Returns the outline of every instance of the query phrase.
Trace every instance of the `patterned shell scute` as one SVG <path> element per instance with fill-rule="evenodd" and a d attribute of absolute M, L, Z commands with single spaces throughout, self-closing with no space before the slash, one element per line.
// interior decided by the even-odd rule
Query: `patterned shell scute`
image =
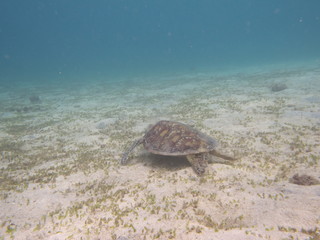
<path fill-rule="evenodd" d="M 150 152 L 155 154 L 176 156 L 208 152 L 214 149 L 217 145 L 216 141 L 212 138 L 194 129 L 187 125 L 181 123 L 169 121 L 159 121 L 145 134 L 143 143 L 145 148 Z"/>

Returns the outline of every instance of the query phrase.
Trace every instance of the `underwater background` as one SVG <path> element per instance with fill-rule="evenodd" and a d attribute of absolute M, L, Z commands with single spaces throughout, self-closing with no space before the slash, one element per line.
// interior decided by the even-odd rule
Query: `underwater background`
<path fill-rule="evenodd" d="M 31 240 L 97 239 L 120 240 L 170 239 L 193 240 L 320 239 L 320 0 L 83 0 L 0 0 L 0 239 Z M 163 156 L 150 153 L 140 145 L 128 155 L 127 164 L 119 164 L 125 153 L 136 140 L 142 138 L 149 127 L 161 120 L 166 120 L 184 123 L 213 138 L 218 143 L 215 150 L 236 160 L 227 162 L 216 156 L 203 159 L 204 174 L 198 176 L 185 156 Z M 157 144 L 157 138 L 150 144 Z"/>
<path fill-rule="evenodd" d="M 55 82 L 82 81 L 86 82 L 98 80 L 113 81 L 117 78 L 124 78 L 140 76 L 180 74 L 201 71 L 217 71 L 268 64 L 289 63 L 319 60 L 320 48 L 320 2 L 316 0 L 271 0 L 267 1 L 245 0 L 161 0 L 149 1 L 143 0 L 129 1 L 123 0 L 115 1 L 95 0 L 65 1 L 61 0 L 25 1 L 21 0 L 9 1 L 0 1 L 0 79 L 2 83 L 14 81 L 41 82 L 51 81 Z"/>

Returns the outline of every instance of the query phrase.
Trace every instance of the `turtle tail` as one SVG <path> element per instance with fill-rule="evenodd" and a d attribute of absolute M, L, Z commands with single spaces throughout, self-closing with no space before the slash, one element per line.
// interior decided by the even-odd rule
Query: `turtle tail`
<path fill-rule="evenodd" d="M 136 146 L 140 145 L 143 141 L 143 138 L 142 138 L 140 139 L 139 139 L 135 141 L 134 142 L 130 147 L 131 148 L 129 148 L 124 152 L 122 157 L 120 161 L 121 164 L 124 165 L 127 163 L 129 155 L 133 150 Z"/>

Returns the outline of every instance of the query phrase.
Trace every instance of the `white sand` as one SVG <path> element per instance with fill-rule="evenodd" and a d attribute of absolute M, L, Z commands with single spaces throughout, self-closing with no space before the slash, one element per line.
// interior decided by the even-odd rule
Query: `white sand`
<path fill-rule="evenodd" d="M 1 158 L 0 195 L 0 239 L 191 239 L 320 239 L 320 185 L 303 186 L 290 183 L 289 179 L 296 173 L 309 175 L 320 180 L 320 68 L 294 70 L 280 70 L 224 75 L 200 74 L 164 79 L 159 82 L 135 79 L 131 85 L 99 83 L 64 88 L 26 87 L 14 89 L 0 89 L 1 106 L 0 141 Z M 218 150 L 239 158 L 234 164 L 211 163 L 202 179 L 197 176 L 184 158 L 171 158 L 151 155 L 140 147 L 133 152 L 128 166 L 119 166 L 118 162 L 124 149 L 143 134 L 145 127 L 161 119 L 185 122 L 214 137 L 220 142 Z M 287 84 L 288 89 L 273 93 L 269 87 L 276 82 Z M 43 103 L 34 105 L 27 102 L 30 94 L 38 94 Z"/>

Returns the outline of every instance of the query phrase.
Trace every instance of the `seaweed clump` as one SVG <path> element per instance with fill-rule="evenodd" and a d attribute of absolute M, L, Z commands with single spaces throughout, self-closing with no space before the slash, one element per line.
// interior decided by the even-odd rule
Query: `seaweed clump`
<path fill-rule="evenodd" d="M 289 182 L 294 184 L 307 186 L 320 184 L 320 181 L 313 177 L 305 174 L 302 175 L 296 174 L 291 178 L 290 177 Z"/>
<path fill-rule="evenodd" d="M 41 103 L 41 101 L 40 97 L 36 95 L 33 95 L 29 97 L 30 103 L 34 104 Z"/>
<path fill-rule="evenodd" d="M 287 85 L 284 83 L 274 83 L 273 85 L 272 83 L 271 90 L 273 92 L 277 92 L 287 89 Z"/>

